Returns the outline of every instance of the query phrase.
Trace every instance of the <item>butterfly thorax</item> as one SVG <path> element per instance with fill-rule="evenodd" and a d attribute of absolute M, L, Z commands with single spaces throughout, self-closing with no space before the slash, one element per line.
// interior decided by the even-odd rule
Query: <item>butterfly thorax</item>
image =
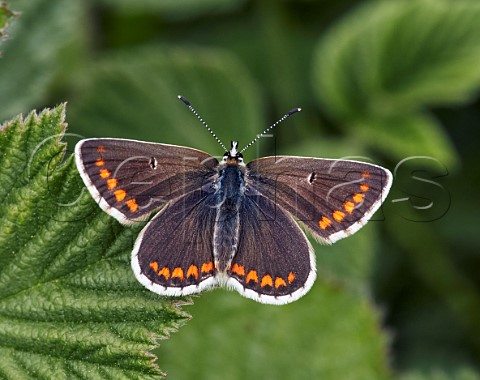
<path fill-rule="evenodd" d="M 221 206 L 227 209 L 238 209 L 238 203 L 244 195 L 244 169 L 236 165 L 227 164 L 219 171 L 219 186 L 217 191 L 221 202 Z"/>

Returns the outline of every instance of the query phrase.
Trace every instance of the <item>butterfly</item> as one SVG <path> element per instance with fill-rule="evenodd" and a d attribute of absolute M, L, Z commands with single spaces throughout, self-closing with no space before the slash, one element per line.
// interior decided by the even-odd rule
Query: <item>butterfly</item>
<path fill-rule="evenodd" d="M 378 209 L 387 195 L 392 183 L 392 173 L 383 167 L 359 161 L 285 156 L 276 156 L 260 158 L 244 164 L 242 152 L 272 128 L 300 109 L 293 109 L 241 150 L 235 140 L 228 151 L 222 143 L 185 98 L 179 96 L 226 151 L 220 160 L 202 151 L 182 146 L 112 138 L 92 138 L 79 141 L 75 148 L 76 165 L 87 188 L 102 209 L 121 223 L 126 225 L 145 220 L 156 212 L 137 237 L 132 253 L 131 263 L 134 274 L 140 283 L 150 290 L 164 296 L 183 296 L 220 286 L 235 290 L 246 297 L 265 304 L 285 304 L 297 300 L 310 290 L 316 277 L 315 253 L 303 230 L 307 230 L 320 243 L 331 244 L 358 231 Z"/>

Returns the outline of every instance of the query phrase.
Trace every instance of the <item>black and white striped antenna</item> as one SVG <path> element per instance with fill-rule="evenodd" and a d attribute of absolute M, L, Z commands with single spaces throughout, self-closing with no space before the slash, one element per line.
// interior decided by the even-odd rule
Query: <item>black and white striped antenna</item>
<path fill-rule="evenodd" d="M 256 136 L 257 137 L 253 140 L 243 148 L 240 152 L 241 153 L 242 153 L 248 148 L 261 138 L 264 135 L 279 124 L 295 113 L 300 112 L 302 108 L 293 108 L 286 114 L 281 118 L 274 123 L 264 131 Z"/>
<path fill-rule="evenodd" d="M 221 145 L 225 152 L 229 151 L 228 150 L 225 146 L 216 135 L 212 130 L 201 117 L 188 100 L 184 97 L 180 95 L 178 95 L 178 99 L 180 99 L 190 110 L 200 121 L 206 128 L 220 145 Z"/>

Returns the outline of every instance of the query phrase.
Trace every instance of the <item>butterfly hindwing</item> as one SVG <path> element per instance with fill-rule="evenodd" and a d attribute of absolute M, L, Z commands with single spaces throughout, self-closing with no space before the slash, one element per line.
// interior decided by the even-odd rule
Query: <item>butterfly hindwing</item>
<path fill-rule="evenodd" d="M 271 304 L 282 304 L 291 302 L 303 296 L 312 286 L 316 276 L 313 250 L 304 233 L 288 213 L 265 197 L 247 189 L 240 210 L 240 234 L 238 248 L 228 271 L 229 279 L 226 285 L 234 288 L 243 295 L 259 302 Z"/>
<path fill-rule="evenodd" d="M 260 158 L 247 164 L 249 182 L 257 191 L 275 202 L 291 214 L 312 232 L 319 241 L 326 243 L 331 243 L 352 234 L 362 227 L 379 207 L 389 191 L 392 181 L 391 172 L 379 166 L 357 161 L 324 159 L 281 156 Z"/>
<path fill-rule="evenodd" d="M 206 153 L 194 149 L 171 145 L 145 142 L 133 140 L 102 138 L 82 140 L 76 145 L 75 154 L 77 166 L 82 177 L 90 192 L 101 208 L 122 223 L 126 224 L 145 219 L 153 211 L 162 206 L 167 202 L 191 191 L 200 188 L 209 181 L 218 163 L 216 159 Z"/>
<path fill-rule="evenodd" d="M 211 206 L 211 194 L 201 190 L 197 190 L 177 199 L 169 204 L 152 219 L 141 232 L 136 241 L 132 254 L 132 268 L 138 280 L 150 290 L 162 295 L 179 296 L 199 292 L 216 284 L 213 254 L 213 235 L 216 213 L 216 208 Z"/>

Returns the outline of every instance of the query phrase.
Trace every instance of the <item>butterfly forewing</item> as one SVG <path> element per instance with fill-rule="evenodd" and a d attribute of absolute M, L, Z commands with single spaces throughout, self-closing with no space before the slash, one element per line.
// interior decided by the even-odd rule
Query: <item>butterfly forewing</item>
<path fill-rule="evenodd" d="M 363 226 L 378 208 L 388 192 L 392 181 L 391 173 L 382 167 L 357 161 L 308 158 L 279 156 L 281 157 L 268 157 L 255 160 L 247 164 L 249 185 L 265 196 L 275 201 L 278 205 L 286 210 L 311 231 L 318 240 L 327 243 L 332 243 L 355 232 Z"/>
<path fill-rule="evenodd" d="M 274 304 L 282 304 L 294 301 L 306 293 L 313 284 L 315 277 L 315 261 L 312 248 L 303 232 L 287 213 L 268 199 L 252 190 L 247 190 L 240 209 L 240 236 L 237 252 L 233 259 L 228 273 L 231 277 L 227 285 L 231 286 L 245 296 L 263 303 Z"/>
<path fill-rule="evenodd" d="M 194 149 L 171 145 L 120 139 L 87 139 L 81 141 L 77 144 L 75 153 L 77 166 L 84 181 L 93 196 L 104 210 L 109 213 L 122 223 L 127 224 L 137 220 L 145 219 L 152 212 L 171 200 L 200 188 L 210 181 L 210 177 L 214 174 L 214 168 L 218 165 L 218 161 L 206 153 Z"/>

